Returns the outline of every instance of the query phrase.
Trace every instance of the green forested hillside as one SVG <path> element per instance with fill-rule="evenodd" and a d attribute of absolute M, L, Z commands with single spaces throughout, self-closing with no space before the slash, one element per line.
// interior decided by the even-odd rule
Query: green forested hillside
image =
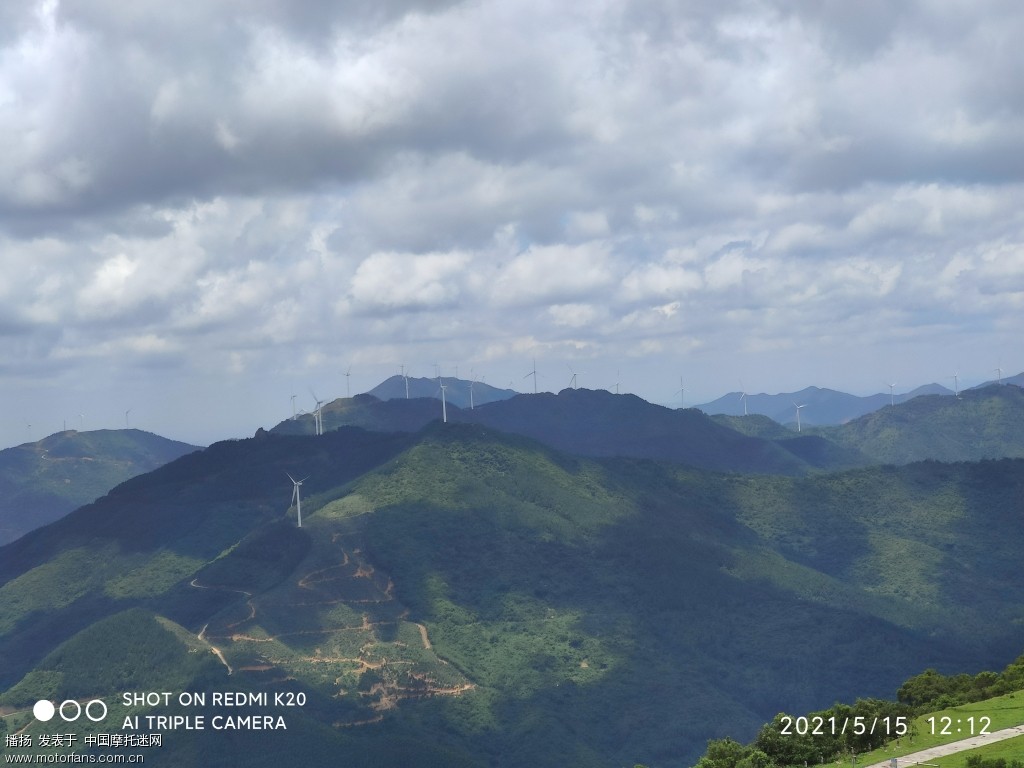
<path fill-rule="evenodd" d="M 198 448 L 139 430 L 103 430 L 79 432 L 73 430 L 55 434 L 35 442 L 0 451 L 0 544 L 5 544 L 35 528 L 53 521 L 82 505 L 89 503 L 131 477 L 148 472 Z"/>
<path fill-rule="evenodd" d="M 271 691 L 287 683 L 312 697 L 290 734 L 267 734 L 252 764 L 277 762 L 303 733 L 307 765 L 330 764 L 327 755 L 373 755 L 373 765 L 427 764 L 602 765 L 631 760 L 669 766 L 689 766 L 714 735 L 748 736 L 779 709 L 807 711 L 841 698 L 885 694 L 924 665 L 950 671 L 993 664 L 1018 647 L 1024 595 L 1019 569 L 1024 462 L 928 463 L 803 478 L 717 474 L 640 460 L 574 458 L 530 441 L 466 424 L 434 424 L 416 436 L 390 435 L 346 429 L 317 438 L 268 435 L 213 446 L 132 481 L 56 524 L 0 549 L 0 666 L 1 706 L 22 707 L 49 684 L 57 697 L 78 689 L 50 675 L 52 654 L 65 639 L 79 649 L 112 644 L 107 617 L 177 624 L 215 664 L 199 677 L 204 685 Z M 203 749 L 229 763 L 223 738 L 176 734 L 177 750 Z M 303 529 L 295 529 L 287 472 L 304 477 Z M 106 695 L 124 674 L 97 666 L 90 683 Z M 157 669 L 145 685 L 179 685 Z"/>
<path fill-rule="evenodd" d="M 1024 601 L 1018 554 L 1024 549 L 1024 459 L 903 463 L 910 454 L 958 458 L 1014 454 L 1021 390 L 1004 385 L 937 402 L 922 397 L 838 429 L 793 435 L 750 417 L 732 419 L 741 433 L 695 412 L 657 408 L 628 397 L 580 390 L 517 398 L 436 419 L 436 400 L 382 402 L 361 396 L 325 407 L 326 435 L 299 434 L 312 425 L 301 417 L 248 440 L 220 443 L 122 483 L 97 501 L 0 549 L 0 730 L 40 733 L 29 709 L 38 698 L 102 697 L 118 718 L 132 713 L 116 701 L 123 688 L 302 693 L 309 703 L 290 714 L 287 733 L 168 733 L 168 749 L 146 755 L 152 765 L 247 764 L 361 765 L 692 766 L 710 737 L 749 739 L 779 711 L 819 711 L 836 701 L 884 695 L 926 666 L 948 674 L 999 666 L 1019 651 Z M 89 464 L 91 446 L 69 434 L 35 457 L 41 475 Z M 111 461 L 135 461 L 149 449 L 119 438 L 104 444 Z M 288 474 L 303 479 L 303 527 L 297 529 Z M 895 451 L 886 466 L 862 466 L 886 446 Z M 374 431 L 337 425 L 359 420 Z M 914 679 L 918 694 L 934 680 Z"/>
<path fill-rule="evenodd" d="M 959 397 L 935 395 L 918 397 L 893 407 L 886 407 L 838 427 L 815 428 L 813 432 L 849 449 L 861 452 L 873 463 L 904 464 L 928 459 L 948 462 L 1024 456 L 1024 390 L 1015 385 L 1003 384 L 961 391 Z"/>

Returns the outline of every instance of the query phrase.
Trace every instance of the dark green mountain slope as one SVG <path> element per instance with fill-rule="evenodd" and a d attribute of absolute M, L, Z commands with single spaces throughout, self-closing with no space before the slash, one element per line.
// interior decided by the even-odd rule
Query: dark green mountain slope
<path fill-rule="evenodd" d="M 435 419 L 440 419 L 442 415 L 441 403 L 430 398 L 396 399 L 383 401 L 370 394 L 362 394 L 349 398 L 341 398 L 322 405 L 322 416 L 324 431 L 331 431 L 343 427 L 355 427 L 378 432 L 415 432 Z M 308 413 L 281 422 L 270 430 L 274 434 L 297 435 L 315 435 L 314 416 Z"/>
<path fill-rule="evenodd" d="M 767 416 L 759 414 L 741 415 L 729 415 L 718 414 L 710 416 L 711 421 L 748 436 L 775 440 L 795 437 L 794 431 L 773 420 Z"/>
<path fill-rule="evenodd" d="M 757 436 L 749 436 L 719 424 L 695 409 L 675 410 L 654 405 L 632 395 L 614 395 L 603 390 L 567 389 L 557 394 L 520 395 L 470 410 L 447 405 L 448 422 L 479 424 L 505 432 L 530 437 L 560 450 L 591 457 L 616 456 L 657 459 L 723 471 L 757 472 L 799 475 L 817 465 L 805 461 L 792 450 Z M 381 431 L 415 431 L 442 417 L 441 403 L 431 399 L 395 399 L 383 402 L 365 394 L 351 399 L 337 400 L 323 407 L 324 430 L 346 425 Z M 279 434 L 314 434 L 313 416 L 309 415 L 277 424 L 272 431 Z"/>
<path fill-rule="evenodd" d="M 822 436 L 798 433 L 762 415 L 753 414 L 742 416 L 716 415 L 709 417 L 716 423 L 746 435 L 771 440 L 809 466 L 822 470 L 831 471 L 867 466 L 872 463 L 867 457 L 855 449 L 840 445 Z"/>
<path fill-rule="evenodd" d="M 470 412 L 460 411 L 448 419 L 478 423 L 506 432 L 528 436 L 560 450 L 591 457 L 616 456 L 664 460 L 710 469 L 728 471 L 800 474 L 807 470 L 806 464 L 770 441 L 743 435 L 720 425 L 696 409 L 674 410 L 651 404 L 633 395 L 615 395 L 603 390 L 567 389 L 557 394 L 522 395 L 507 401 L 487 405 Z"/>
<path fill-rule="evenodd" d="M 932 395 L 919 397 L 894 407 L 887 407 L 839 427 L 814 429 L 813 432 L 838 444 L 866 455 L 874 463 L 891 463 L 902 464 L 930 459 L 942 461 L 974 461 L 987 458 L 1024 457 L 1024 390 L 1015 385 L 993 385 L 982 388 L 962 391 L 958 397 Z"/>
<path fill-rule="evenodd" d="M 202 764 L 278 765 L 286 758 L 308 765 L 611 765 L 637 761 L 666 766 L 689 766 L 712 736 L 752 737 L 754 729 L 780 709 L 807 710 L 853 696 L 885 693 L 923 666 L 959 670 L 996 664 L 1018 647 L 1024 595 L 1018 564 L 1024 461 L 861 470 L 806 479 L 712 474 L 638 460 L 583 460 L 469 424 L 434 424 L 415 437 L 342 430 L 318 438 L 276 436 L 219 444 L 128 482 L 101 500 L 0 550 L 0 707 L 23 708 L 49 687 L 54 698 L 92 687 L 93 695 L 114 696 L 127 683 L 159 690 L 193 684 L 215 690 L 302 690 L 311 703 L 289 717 L 289 732 L 243 735 L 168 733 L 168 751 L 147 756 L 147 764 L 189 765 L 184 755 L 204 755 Z M 101 664 L 77 689 L 55 676 L 54 652 L 85 659 L 129 632 L 121 622 L 138 622 L 167 659 L 196 648 L 207 665 L 157 664 L 152 674 Z M 284 516 L 292 490 L 284 472 L 305 476 L 302 530 Z"/>
<path fill-rule="evenodd" d="M 65 431 L 35 442 L 0 451 L 0 545 L 13 540 L 33 529 L 58 519 L 72 510 L 98 498 L 120 483 L 134 476 L 148 472 L 187 453 L 195 451 L 197 447 L 139 430 Z"/>

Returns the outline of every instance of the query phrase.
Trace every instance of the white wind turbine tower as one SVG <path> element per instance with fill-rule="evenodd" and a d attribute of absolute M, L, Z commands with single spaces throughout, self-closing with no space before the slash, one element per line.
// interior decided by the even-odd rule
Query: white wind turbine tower
<path fill-rule="evenodd" d="M 958 371 L 956 371 L 951 378 L 954 380 L 954 388 L 955 396 L 959 399 L 958 376 Z"/>
<path fill-rule="evenodd" d="M 475 381 L 474 371 L 471 368 L 471 378 L 469 384 L 469 389 L 471 410 L 475 410 L 474 399 L 474 391 L 473 389 Z"/>
<path fill-rule="evenodd" d="M 796 410 L 796 416 L 798 428 L 798 432 L 801 432 L 801 428 L 800 411 L 802 408 L 806 407 L 806 404 L 797 405 L 794 401 L 794 405 Z"/>
<path fill-rule="evenodd" d="M 617 369 L 616 375 L 617 381 L 616 380 L 615 387 L 615 394 L 618 395 L 619 393 L 619 387 L 620 381 L 619 383 L 618 379 L 620 379 L 620 370 Z"/>
<path fill-rule="evenodd" d="M 743 415 L 746 416 L 748 415 L 747 400 L 747 394 L 743 383 L 741 379 L 741 389 L 740 398 L 743 403 L 744 412 Z"/>
<path fill-rule="evenodd" d="M 127 409 L 125 412 L 125 417 L 126 429 L 130 429 L 129 419 L 129 415 L 132 409 Z"/>
<path fill-rule="evenodd" d="M 680 379 L 681 388 L 673 394 L 679 394 L 681 399 L 681 408 L 685 409 L 685 389 L 682 376 Z"/>
<path fill-rule="evenodd" d="M 351 398 L 350 391 L 350 385 L 351 365 L 348 369 L 344 375 L 346 379 L 346 398 Z"/>
<path fill-rule="evenodd" d="M 534 394 L 537 394 L 537 381 L 536 360 L 537 359 L 533 358 L 533 367 L 532 371 L 525 375 L 523 378 L 528 378 L 532 376 L 534 380 Z"/>
<path fill-rule="evenodd" d="M 80 412 L 79 416 L 80 416 L 81 428 L 84 432 L 84 420 L 85 414 Z"/>
<path fill-rule="evenodd" d="M 569 384 L 569 388 L 576 389 L 577 387 L 577 374 L 567 362 L 566 364 L 572 374 Z"/>
<path fill-rule="evenodd" d="M 404 369 L 405 368 L 404 363 L 401 367 L 401 375 L 404 381 L 405 386 L 406 400 L 410 399 L 409 390 L 409 381 Z"/>
<path fill-rule="evenodd" d="M 441 393 L 442 404 L 443 418 L 443 423 L 447 423 L 446 403 L 446 399 L 445 395 L 447 387 L 439 378 L 439 386 Z"/>
<path fill-rule="evenodd" d="M 896 384 L 897 383 L 888 383 L 889 389 L 890 387 L 891 406 L 894 406 L 894 388 Z"/>
<path fill-rule="evenodd" d="M 323 401 L 318 398 L 314 391 L 310 387 L 310 393 L 313 397 L 316 404 L 315 410 L 313 412 L 314 419 L 315 433 L 318 436 L 323 434 L 322 409 Z"/>
<path fill-rule="evenodd" d="M 308 476 L 300 480 L 295 480 L 287 471 L 286 474 L 293 482 L 293 493 L 291 502 L 291 506 L 295 506 L 297 510 L 298 529 L 302 527 L 301 508 L 301 503 L 300 488 L 303 483 L 308 477 Z"/>
<path fill-rule="evenodd" d="M 293 413 L 292 420 L 294 421 L 296 418 L 296 407 L 295 403 L 297 395 L 293 394 L 291 397 L 291 401 Z"/>

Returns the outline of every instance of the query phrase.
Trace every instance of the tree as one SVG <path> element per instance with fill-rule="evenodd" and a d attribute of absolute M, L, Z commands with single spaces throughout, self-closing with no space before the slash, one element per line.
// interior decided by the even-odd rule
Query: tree
<path fill-rule="evenodd" d="M 737 768 L 738 762 L 747 756 L 750 750 L 729 737 L 722 739 L 709 741 L 706 753 L 698 762 L 695 768 Z"/>

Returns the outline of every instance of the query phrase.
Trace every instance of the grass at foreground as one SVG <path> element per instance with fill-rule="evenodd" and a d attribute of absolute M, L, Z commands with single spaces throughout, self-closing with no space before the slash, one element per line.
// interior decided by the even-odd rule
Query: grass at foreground
<path fill-rule="evenodd" d="M 980 756 L 987 760 L 992 759 L 1003 758 L 1008 761 L 1024 759 L 1024 735 L 979 748 L 936 759 L 929 760 L 929 764 L 943 768 L 965 768 L 967 757 Z"/>
<path fill-rule="evenodd" d="M 858 765 L 868 765 L 895 757 L 899 757 L 939 745 L 958 741 L 971 736 L 966 719 L 973 716 L 976 733 L 984 724 L 979 718 L 986 717 L 991 718 L 991 723 L 985 730 L 992 732 L 1024 723 L 1024 690 L 1003 696 L 950 708 L 915 718 L 916 734 L 913 738 L 905 737 L 877 750 L 856 756 Z M 980 750 L 962 753 L 938 761 L 939 765 L 962 766 L 966 755 L 983 754 L 987 757 L 1013 756 L 1019 758 L 1023 752 L 1024 738 L 1015 738 L 987 746 L 983 749 L 999 749 L 1006 745 L 1016 745 L 1016 750 L 1008 753 L 994 752 L 990 755 Z M 932 734 L 929 719 L 935 717 L 935 730 L 940 731 L 944 723 L 943 717 L 951 717 L 952 723 L 947 730 L 951 731 L 951 735 Z M 957 720 L 961 721 L 962 733 L 957 733 Z"/>

